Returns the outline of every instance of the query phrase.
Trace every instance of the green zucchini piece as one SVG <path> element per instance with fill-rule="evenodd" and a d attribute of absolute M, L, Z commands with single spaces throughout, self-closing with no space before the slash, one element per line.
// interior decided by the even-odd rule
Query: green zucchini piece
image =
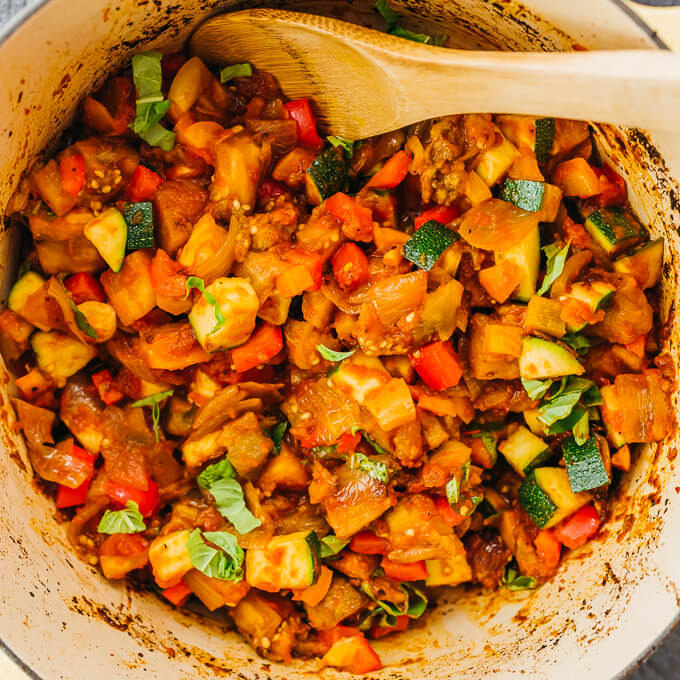
<path fill-rule="evenodd" d="M 154 247 L 154 233 L 153 208 L 151 202 L 141 202 L 137 203 L 129 203 L 125 204 L 123 212 L 124 218 L 127 225 L 127 238 L 126 249 L 129 251 L 146 248 Z"/>
<path fill-rule="evenodd" d="M 425 270 L 430 270 L 442 255 L 459 237 L 456 233 L 436 220 L 430 220 L 421 226 L 404 245 L 403 249 L 405 258 Z"/>
<path fill-rule="evenodd" d="M 533 522 L 540 528 L 550 528 L 589 502 L 592 497 L 590 493 L 574 493 L 571 487 L 568 474 L 565 469 L 556 467 L 540 467 L 530 471 L 519 490 L 519 502 Z"/>
<path fill-rule="evenodd" d="M 308 191 L 317 192 L 320 199 L 319 204 L 327 198 L 338 192 L 346 191 L 348 187 L 348 179 L 347 166 L 342 151 L 338 152 L 336 148 L 331 147 L 326 149 L 315 159 L 307 170 L 307 175 L 312 182 L 306 182 Z"/>
<path fill-rule="evenodd" d="M 664 248 L 664 240 L 661 238 L 649 242 L 637 248 L 629 254 L 618 258 L 614 263 L 614 269 L 618 272 L 632 275 L 636 280 L 641 288 L 645 289 L 654 286 L 660 280 Z"/>
<path fill-rule="evenodd" d="M 572 490 L 576 493 L 597 488 L 610 483 L 595 437 L 591 436 L 584 444 L 578 445 L 573 436 L 562 441 L 562 449 Z"/>
<path fill-rule="evenodd" d="M 545 186 L 543 182 L 530 180 L 512 179 L 508 178 L 502 185 L 500 195 L 501 199 L 511 203 L 523 210 L 530 212 L 536 212 L 540 210 L 542 205 L 545 191 Z"/>
<path fill-rule="evenodd" d="M 579 282 L 572 284 L 566 297 L 575 299 L 585 304 L 593 313 L 601 309 L 606 309 L 612 301 L 615 291 L 615 286 L 609 283 L 602 281 L 589 281 L 585 282 Z M 562 319 L 566 322 L 566 326 L 568 333 L 576 333 L 583 329 L 587 324 L 580 319 L 569 319 L 565 308 L 563 308 Z"/>
<path fill-rule="evenodd" d="M 560 377 L 570 375 L 580 375 L 586 371 L 576 357 L 566 348 L 554 342 L 535 337 L 524 337 L 521 354 L 519 358 L 519 368 L 521 377 L 527 379 L 542 379 Z"/>
<path fill-rule="evenodd" d="M 300 531 L 290 534 L 273 537 L 264 548 L 251 548 L 246 550 L 245 569 L 247 582 L 253 587 L 269 591 L 284 589 L 304 589 L 314 582 L 317 560 L 314 550 L 318 548 L 318 538 L 314 532 Z"/>
<path fill-rule="evenodd" d="M 547 161 L 553 148 L 555 133 L 555 118 L 535 118 L 530 116 L 510 115 L 497 116 L 498 122 L 505 136 L 519 148 L 530 148 L 535 154 L 540 163 Z"/>
<path fill-rule="evenodd" d="M 630 214 L 618 207 L 611 207 L 607 208 L 601 208 L 589 214 L 585 220 L 584 227 L 591 237 L 610 255 L 616 255 L 638 243 L 642 234 L 642 228 L 638 221 Z"/>
<path fill-rule="evenodd" d="M 519 286 L 513 298 L 518 300 L 527 302 L 536 292 L 536 287 L 540 265 L 540 233 L 537 225 L 523 240 L 508 250 L 495 253 L 495 259 L 496 263 L 506 260 L 511 262 L 519 268 L 521 273 Z"/>
<path fill-rule="evenodd" d="M 534 468 L 544 464 L 552 456 L 552 451 L 545 441 L 523 426 L 519 426 L 507 439 L 500 444 L 498 448 L 509 463 L 520 476 L 524 476 Z"/>
<path fill-rule="evenodd" d="M 127 224 L 122 214 L 115 208 L 110 208 L 88 222 L 84 228 L 84 235 L 95 247 L 101 256 L 114 273 L 120 272 L 125 255 L 127 240 Z"/>
<path fill-rule="evenodd" d="M 94 345 L 86 345 L 70 335 L 63 334 L 55 331 L 49 332 L 38 331 L 31 336 L 30 343 L 37 360 L 38 367 L 53 379 L 58 387 L 64 387 L 66 379 L 73 375 L 86 366 L 97 354 L 97 350 Z"/>
<path fill-rule="evenodd" d="M 41 310 L 35 310 L 28 302 L 29 297 L 40 290 L 45 285 L 45 279 L 37 273 L 32 271 L 27 271 L 15 282 L 10 291 L 8 299 L 8 308 L 32 324 L 37 326 L 44 331 L 52 330 L 40 322 L 36 323 L 35 319 L 46 316 L 43 314 L 34 313 Z"/>

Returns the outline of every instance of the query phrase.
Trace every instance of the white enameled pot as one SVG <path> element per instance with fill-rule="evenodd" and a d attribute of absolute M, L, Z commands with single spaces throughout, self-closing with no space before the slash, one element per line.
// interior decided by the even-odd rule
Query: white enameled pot
<path fill-rule="evenodd" d="M 506 678 L 528 680 L 604 680 L 621 677 L 672 628 L 680 611 L 680 471 L 676 469 L 677 436 L 647 447 L 616 494 L 612 519 L 601 538 L 573 555 L 550 583 L 532 594 L 488 594 L 462 589 L 448 593 L 437 610 L 406 635 L 376 643 L 386 668 L 374 676 L 394 680 Z M 76 680 L 97 678 L 175 680 L 221 677 L 295 680 L 319 676 L 314 667 L 300 661 L 286 667 L 260 660 L 223 618 L 204 619 L 175 611 L 151 593 L 138 593 L 103 579 L 97 571 L 76 560 L 67 543 L 64 526 L 55 524 L 53 503 L 39 495 L 19 460 L 23 445 L 14 432 L 8 398 L 13 391 L 3 368 L 0 388 L 0 640 L 5 650 L 30 678 Z M 255 2 L 231 0 L 43 0 L 35 10 L 19 15 L 0 37 L 0 216 L 22 173 L 69 122 L 80 98 L 139 51 L 153 48 L 176 49 L 200 21 L 215 12 L 264 5 L 321 13 L 378 26 L 370 0 Z M 618 0 L 531 0 L 521 5 L 513 0 L 396 0 L 411 16 L 410 28 L 450 33 L 452 46 L 531 50 L 564 50 L 579 45 L 589 48 L 664 48 L 647 27 Z M 680 178 L 680 147 L 675 139 L 603 126 L 597 132 L 599 147 L 626 175 L 639 215 L 655 236 L 666 237 L 662 308 L 668 329 L 667 348 L 677 362 L 680 322 L 677 318 L 680 209 L 680 190 L 672 175 Z M 6 230 L 0 238 L 0 292 L 4 301 L 15 270 L 16 237 Z M 323 676 L 344 676 L 329 668 Z"/>

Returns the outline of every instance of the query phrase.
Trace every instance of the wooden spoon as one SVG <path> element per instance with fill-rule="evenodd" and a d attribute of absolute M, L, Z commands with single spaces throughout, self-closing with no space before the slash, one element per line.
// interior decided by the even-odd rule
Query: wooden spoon
<path fill-rule="evenodd" d="M 190 41 L 190 51 L 207 61 L 222 65 L 245 61 L 276 76 L 285 94 L 290 98 L 313 97 L 318 113 L 330 133 L 357 140 L 392 130 L 426 119 L 450 114 L 480 112 L 528 114 L 603 122 L 663 130 L 677 130 L 680 120 L 680 55 L 660 50 L 571 52 L 563 53 L 465 51 L 424 45 L 346 22 L 320 16 L 267 9 L 256 9 L 214 16 L 199 27 Z"/>

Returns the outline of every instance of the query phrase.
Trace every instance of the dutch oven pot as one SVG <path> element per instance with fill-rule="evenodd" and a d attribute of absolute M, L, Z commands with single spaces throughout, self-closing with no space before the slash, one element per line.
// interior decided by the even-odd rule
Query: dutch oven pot
<path fill-rule="evenodd" d="M 421 627 L 375 644 L 387 668 L 374 677 L 395 679 L 497 678 L 601 680 L 623 676 L 674 624 L 680 608 L 680 561 L 676 545 L 680 534 L 680 471 L 676 470 L 677 436 L 647 447 L 619 488 L 611 520 L 601 537 L 574 554 L 552 581 L 534 593 L 483 593 L 466 589 L 450 591 Z M 0 535 L 1 575 L 0 638 L 9 655 L 33 678 L 79 680 L 96 678 L 180 680 L 218 677 L 299 679 L 319 676 L 303 661 L 286 667 L 259 659 L 223 618 L 206 619 L 176 611 L 151 593 L 138 593 L 106 580 L 71 554 L 63 527 L 55 523 L 53 502 L 41 497 L 18 461 L 22 443 L 13 430 L 9 378 L 3 368 L 0 383 Z M 219 11 L 266 5 L 327 14 L 377 26 L 371 0 L 297 0 L 263 3 L 213 0 L 45 0 L 31 13 L 23 13 L 0 38 L 0 215 L 23 172 L 68 123 L 80 98 L 129 61 L 131 54 L 149 49 L 176 50 L 201 20 Z M 417 14 L 409 27 L 433 33 L 449 32 L 451 46 L 530 50 L 568 50 L 579 44 L 588 48 L 664 48 L 646 26 L 617 0 L 531 0 L 522 7 L 513 1 L 463 0 L 399 0 L 394 3 Z M 672 146 L 672 137 L 650 139 L 645 133 L 602 126 L 596 132 L 599 146 L 626 174 L 639 216 L 655 236 L 666 238 L 662 311 L 668 327 L 667 346 L 677 363 L 680 320 L 675 312 L 678 296 L 677 268 L 680 261 L 680 191 L 671 174 L 680 177 L 680 145 Z M 7 229 L 0 239 L 0 291 L 3 306 L 16 269 L 16 235 Z M 327 677 L 344 676 L 329 668 Z"/>

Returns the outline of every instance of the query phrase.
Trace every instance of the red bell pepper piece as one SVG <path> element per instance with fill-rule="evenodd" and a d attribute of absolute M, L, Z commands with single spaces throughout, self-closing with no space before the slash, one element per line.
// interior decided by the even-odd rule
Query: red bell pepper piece
<path fill-rule="evenodd" d="M 446 225 L 461 215 L 460 210 L 454 205 L 450 206 L 435 206 L 426 210 L 414 218 L 414 226 L 416 231 L 424 224 L 431 220 L 436 220 L 442 224 Z"/>
<path fill-rule="evenodd" d="M 150 479 L 148 481 L 148 489 L 145 491 L 141 490 L 109 480 L 107 489 L 107 493 L 116 505 L 122 508 L 129 501 L 136 502 L 143 517 L 148 517 L 152 515 L 158 506 L 159 500 L 158 485 Z"/>
<path fill-rule="evenodd" d="M 71 294 L 73 301 L 77 304 L 88 301 L 106 302 L 107 298 L 103 288 L 98 279 L 90 273 L 84 272 L 80 272 L 64 279 L 64 285 Z"/>
<path fill-rule="evenodd" d="M 314 283 L 305 290 L 312 292 L 320 290 L 323 278 L 323 258 L 317 253 L 311 253 L 301 248 L 293 248 L 283 253 L 283 258 L 288 262 L 298 265 L 304 266 L 308 271 L 313 282 Z"/>
<path fill-rule="evenodd" d="M 333 274 L 338 284 L 344 291 L 349 292 L 353 291 L 368 281 L 369 277 L 369 265 L 367 257 L 359 247 L 355 244 L 350 242 L 342 245 L 335 254 L 332 259 Z"/>
<path fill-rule="evenodd" d="M 380 564 L 384 572 L 386 577 L 399 581 L 413 581 L 426 579 L 428 576 L 425 560 L 421 560 L 413 563 L 402 563 L 394 562 L 386 557 L 383 557 Z"/>
<path fill-rule="evenodd" d="M 377 555 L 386 555 L 389 548 L 389 544 L 387 540 L 378 536 L 373 532 L 369 530 L 362 530 L 355 534 L 351 539 L 349 547 L 351 551 L 362 554 Z"/>
<path fill-rule="evenodd" d="M 373 625 L 370 630 L 371 638 L 378 639 L 394 632 L 407 630 L 410 618 L 407 614 L 396 616 L 396 622 L 394 626 L 387 626 Z"/>
<path fill-rule="evenodd" d="M 285 103 L 284 108 L 290 119 L 296 120 L 299 144 L 316 148 L 319 148 L 324 144 L 317 131 L 317 120 L 311 109 L 308 99 L 304 98 Z"/>
<path fill-rule="evenodd" d="M 74 444 L 71 449 L 71 455 L 74 456 L 94 468 L 94 465 L 97 459 L 97 456 L 78 446 Z"/>
<path fill-rule="evenodd" d="M 621 205 L 625 200 L 627 195 L 625 181 L 616 171 L 607 164 L 603 164 L 601 168 L 594 168 L 598 175 L 602 189 L 601 193 L 596 196 L 596 201 L 599 206 Z"/>
<path fill-rule="evenodd" d="M 597 533 L 601 523 L 601 520 L 597 511 L 593 505 L 587 505 L 576 512 L 554 528 L 554 537 L 568 548 L 573 549 L 579 547 L 584 544 Z"/>
<path fill-rule="evenodd" d="M 352 433 L 350 432 L 345 432 L 339 439 L 337 443 L 337 453 L 349 453 L 355 451 L 361 440 L 361 436 L 359 432 Z"/>
<path fill-rule="evenodd" d="M 182 580 L 179 583 L 163 590 L 162 595 L 174 605 L 178 607 L 182 607 L 192 594 L 192 591 L 188 585 Z"/>
<path fill-rule="evenodd" d="M 99 397 L 105 404 L 110 405 L 115 404 L 123 398 L 124 394 L 116 387 L 111 373 L 107 368 L 92 375 L 92 380 L 93 384 L 97 390 Z"/>
<path fill-rule="evenodd" d="M 264 322 L 260 327 L 256 329 L 245 344 L 232 350 L 231 355 L 232 363 L 237 373 L 242 373 L 268 361 L 278 354 L 283 349 L 283 337 L 280 327 Z"/>
<path fill-rule="evenodd" d="M 153 196 L 163 180 L 159 175 L 146 167 L 140 164 L 136 168 L 132 175 L 128 189 L 128 197 L 131 202 L 149 201 Z"/>
<path fill-rule="evenodd" d="M 187 276 L 181 272 L 182 266 L 170 257 L 164 250 L 159 248 L 156 253 L 153 259 L 149 270 L 150 274 L 151 284 L 157 294 L 173 297 L 183 297 L 187 294 L 186 287 Z"/>
<path fill-rule="evenodd" d="M 461 363 L 450 342 L 436 341 L 420 348 L 409 354 L 411 364 L 421 378 L 430 389 L 439 391 L 457 385 L 463 373 Z"/>
<path fill-rule="evenodd" d="M 59 485 L 56 500 L 56 507 L 60 509 L 82 505 L 86 502 L 88 492 L 92 481 L 92 477 L 88 477 L 81 485 L 75 489 L 72 489 L 63 485 Z"/>
<path fill-rule="evenodd" d="M 410 155 L 405 151 L 402 150 L 395 153 L 369 181 L 366 185 L 366 188 L 394 188 L 404 180 L 408 173 L 409 165 L 412 159 Z"/>
<path fill-rule="evenodd" d="M 257 196 L 259 200 L 263 204 L 276 197 L 284 194 L 289 190 L 281 183 L 272 179 L 266 179 L 261 181 L 257 190 Z"/>
<path fill-rule="evenodd" d="M 329 213 L 339 219 L 343 224 L 343 233 L 349 238 L 353 240 L 364 241 L 369 242 L 373 237 L 373 219 L 371 209 L 358 203 L 355 199 L 341 192 L 339 192 L 325 200 L 325 204 Z"/>
<path fill-rule="evenodd" d="M 327 631 L 320 631 L 319 638 L 331 647 L 323 658 L 325 664 L 358 674 L 362 674 L 381 669 L 383 664 L 364 636 L 358 629 L 341 626 L 337 626 Z"/>
<path fill-rule="evenodd" d="M 85 183 L 85 167 L 83 155 L 79 155 L 65 156 L 60 160 L 59 167 L 61 183 L 63 189 L 72 196 L 77 196 L 82 189 Z"/>
<path fill-rule="evenodd" d="M 466 517 L 454 511 L 446 497 L 442 496 L 435 496 L 434 499 L 435 507 L 442 518 L 451 526 L 456 526 L 462 523 Z"/>
<path fill-rule="evenodd" d="M 552 530 L 540 530 L 534 540 L 537 556 L 540 562 L 552 569 L 556 569 L 560 559 L 561 545 Z"/>

